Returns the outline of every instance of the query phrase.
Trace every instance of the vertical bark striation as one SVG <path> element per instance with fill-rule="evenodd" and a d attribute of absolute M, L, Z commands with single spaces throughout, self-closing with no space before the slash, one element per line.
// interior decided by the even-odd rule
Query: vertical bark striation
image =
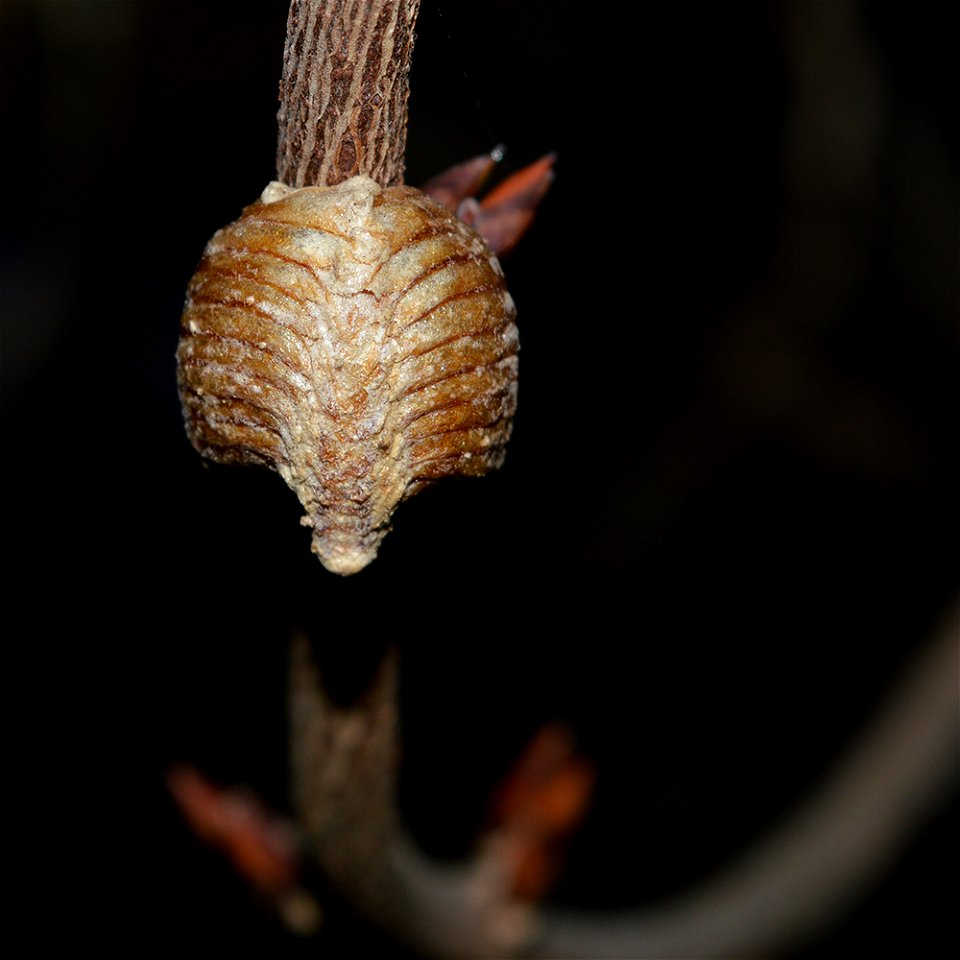
<path fill-rule="evenodd" d="M 279 136 L 277 156 L 277 179 L 293 187 L 334 185 L 362 173 L 385 187 L 403 183 L 409 72 L 414 40 L 414 24 L 421 0 L 292 0 L 288 19 L 278 116 Z"/>

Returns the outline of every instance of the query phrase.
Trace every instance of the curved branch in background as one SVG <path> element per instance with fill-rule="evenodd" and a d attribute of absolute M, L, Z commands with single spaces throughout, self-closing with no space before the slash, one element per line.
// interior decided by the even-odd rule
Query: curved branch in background
<path fill-rule="evenodd" d="M 293 187 L 334 185 L 362 173 L 384 187 L 402 184 L 403 179 L 409 87 L 408 80 L 414 41 L 414 24 L 419 8 L 419 0 L 293 0 L 289 9 L 280 93 L 277 179 Z"/>
<path fill-rule="evenodd" d="M 601 918 L 558 914 L 547 917 L 534 956 L 548 958 L 728 957 L 777 954 L 821 932 L 879 877 L 956 784 L 958 747 L 958 611 L 952 611 L 904 674 L 879 716 L 839 761 L 826 783 L 803 805 L 741 859 L 703 885 L 659 907 Z"/>

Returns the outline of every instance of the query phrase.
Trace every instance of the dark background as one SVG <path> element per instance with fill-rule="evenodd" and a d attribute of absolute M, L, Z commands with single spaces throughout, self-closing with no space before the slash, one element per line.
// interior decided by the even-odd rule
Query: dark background
<path fill-rule="evenodd" d="M 305 626 L 320 643 L 340 695 L 348 699 L 383 645 L 398 640 L 403 654 L 405 749 L 402 804 L 424 848 L 450 858 L 469 851 L 491 787 L 543 721 L 566 720 L 600 772 L 592 813 L 575 841 L 556 902 L 601 907 L 654 902 L 705 876 L 778 818 L 823 775 L 945 610 L 956 588 L 957 141 L 948 94 L 956 78 L 943 5 L 646 4 L 630 19 L 603 5 L 494 1 L 424 4 L 414 61 L 408 145 L 409 183 L 504 142 L 508 173 L 554 149 L 557 179 L 534 229 L 505 263 L 522 337 L 520 408 L 505 469 L 481 482 L 447 482 L 402 507 L 373 567 L 346 581 L 325 572 L 310 553 L 295 497 L 268 471 L 205 467 L 184 438 L 175 386 L 174 353 L 185 287 L 207 238 L 257 196 L 273 174 L 276 103 L 287 3 L 3 2 L 0 13 L 4 193 L 2 204 L 2 416 L 9 673 L 15 703 L 13 789 L 25 808 L 24 912 L 38 942 L 189 942 L 310 953 L 259 909 L 241 881 L 183 828 L 162 786 L 168 764 L 188 760 L 222 783 L 246 783 L 274 807 L 285 808 L 284 653 L 291 631 Z M 957 946 L 954 892 L 956 807 L 934 817 L 882 882 L 833 931 L 795 956 Z M 339 956 L 362 935 L 348 924 L 319 944 Z"/>

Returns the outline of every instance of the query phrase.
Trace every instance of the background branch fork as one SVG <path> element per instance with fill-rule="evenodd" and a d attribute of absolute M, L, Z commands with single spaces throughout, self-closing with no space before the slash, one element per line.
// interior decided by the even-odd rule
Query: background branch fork
<path fill-rule="evenodd" d="M 509 857 L 492 836 L 471 861 L 461 866 L 442 866 L 423 856 L 408 837 L 397 814 L 395 773 L 398 759 L 397 653 L 391 650 L 369 692 L 352 708 L 337 708 L 326 698 L 305 637 L 295 639 L 291 661 L 292 766 L 295 810 L 308 836 L 308 853 L 334 885 L 364 916 L 426 956 L 579 958 L 722 957 L 770 954 L 794 948 L 824 926 L 881 873 L 956 785 L 956 765 L 942 762 L 956 750 L 957 611 L 951 611 L 918 654 L 881 712 L 841 758 L 824 784 L 745 855 L 699 886 L 657 907 L 604 915 L 548 910 L 544 914 L 510 896 Z"/>
<path fill-rule="evenodd" d="M 443 866 L 422 855 L 401 824 L 397 807 L 396 773 L 400 744 L 397 712 L 398 654 L 395 649 L 387 653 L 371 688 L 351 707 L 336 707 L 323 691 L 323 682 L 304 636 L 298 636 L 292 643 L 290 684 L 291 756 L 294 810 L 307 838 L 307 853 L 341 895 L 380 927 L 429 956 L 491 957 L 512 955 L 531 939 L 533 928 L 532 908 L 509 899 L 508 859 L 493 845 L 464 866 Z"/>

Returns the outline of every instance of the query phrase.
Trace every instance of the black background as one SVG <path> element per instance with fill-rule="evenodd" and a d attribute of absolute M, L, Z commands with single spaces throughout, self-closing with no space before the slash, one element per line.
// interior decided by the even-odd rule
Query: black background
<path fill-rule="evenodd" d="M 957 581 L 955 466 L 957 135 L 947 118 L 954 73 L 941 6 L 647 4 L 631 15 L 569 3 L 426 3 L 419 26 L 410 104 L 409 183 L 505 142 L 507 173 L 554 149 L 558 176 L 533 230 L 504 264 L 522 331 L 520 408 L 505 469 L 481 482 L 449 482 L 402 506 L 374 566 L 346 581 L 324 572 L 310 552 L 294 496 L 268 471 L 204 467 L 182 433 L 173 359 L 184 289 L 209 234 L 238 215 L 273 176 L 276 101 L 287 4 L 4 2 L 0 8 L 4 185 L 2 228 L 2 385 L 9 649 L 15 708 L 14 791 L 25 807 L 26 917 L 38 941 L 170 941 L 310 952 L 260 911 L 240 880 L 181 825 L 161 781 L 168 764 L 188 760 L 222 783 L 246 783 L 275 808 L 285 807 L 284 656 L 290 632 L 304 626 L 321 644 L 340 695 L 348 699 L 387 642 L 401 643 L 404 690 L 403 809 L 425 849 L 450 858 L 469 851 L 490 788 L 544 720 L 567 720 L 600 772 L 592 813 L 575 842 L 556 901 L 593 907 L 635 905 L 672 894 L 726 861 L 814 785 L 884 695 L 906 657 L 942 615 Z M 796 956 L 957 945 L 950 885 L 956 854 L 956 814 L 935 817 L 879 885 L 833 930 Z M 832 17 L 869 55 L 877 88 L 863 89 L 859 68 L 824 70 L 822 88 L 804 101 L 789 59 L 799 30 L 831 32 Z M 872 146 L 838 201 L 797 209 L 795 192 L 844 161 L 866 134 Z M 791 112 L 799 101 L 850 111 L 836 142 L 796 144 Z M 340 956 L 368 936 L 348 926 L 319 945 Z M 790 256 L 791 228 L 806 218 L 807 241 Z"/>

